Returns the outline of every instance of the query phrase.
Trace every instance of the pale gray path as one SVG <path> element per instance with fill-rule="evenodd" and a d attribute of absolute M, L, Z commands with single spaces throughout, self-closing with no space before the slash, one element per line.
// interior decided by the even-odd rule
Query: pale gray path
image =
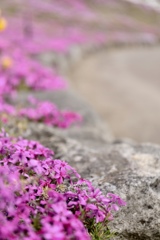
<path fill-rule="evenodd" d="M 127 137 L 132 138 L 138 141 L 147 141 L 160 143 L 160 48 L 157 47 L 147 48 L 140 47 L 129 49 L 130 48 L 109 50 L 102 51 L 91 55 L 79 63 L 70 71 L 69 76 L 71 86 L 90 102 L 109 125 L 113 133 L 117 137 Z"/>

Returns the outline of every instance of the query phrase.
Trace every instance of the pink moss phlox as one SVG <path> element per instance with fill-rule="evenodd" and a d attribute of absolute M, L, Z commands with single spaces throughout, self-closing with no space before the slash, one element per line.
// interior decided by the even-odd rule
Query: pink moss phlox
<path fill-rule="evenodd" d="M 52 126 L 56 126 L 60 128 L 66 128 L 73 124 L 73 123 L 77 123 L 82 121 L 82 118 L 78 113 L 70 111 L 59 110 L 56 105 L 51 102 L 47 101 L 37 101 L 30 107 L 24 108 L 19 111 L 19 115 L 27 118 L 30 120 L 39 122 L 43 122 L 48 125 Z"/>
<path fill-rule="evenodd" d="M 112 219 L 112 211 L 117 211 L 119 207 L 126 204 L 120 197 L 113 194 L 108 194 L 108 196 L 104 196 L 99 189 L 95 189 L 89 181 L 82 179 L 75 169 L 65 162 L 58 159 L 54 159 L 54 152 L 37 142 L 19 138 L 14 138 L 10 137 L 3 131 L 0 135 L 0 219 L 1 223 L 0 228 L 0 235 L 2 240 L 18 239 L 53 240 L 51 239 L 68 240 L 75 239 L 80 240 L 82 239 L 87 240 L 91 239 L 83 224 L 88 219 L 95 219 L 96 223 L 104 221 L 106 217 Z M 60 189 L 63 184 L 66 188 L 65 191 Z"/>
<path fill-rule="evenodd" d="M 0 95 L 4 95 L 9 94 L 13 91 L 16 91 L 22 88 L 33 90 L 53 90 L 62 89 L 66 88 L 66 84 L 63 78 L 61 77 L 52 70 L 51 69 L 46 67 L 42 67 L 41 64 L 36 61 L 30 59 L 20 52 L 20 56 L 16 57 L 15 57 L 11 55 L 10 58 L 12 61 L 12 65 L 9 67 L 5 69 L 3 66 L 3 62 L 5 57 L 1 56 L 0 73 Z"/>
<path fill-rule="evenodd" d="M 30 107 L 22 108 L 16 108 L 14 105 L 10 104 L 3 100 L 3 99 L 4 98 L 0 99 L 0 119 L 3 123 L 8 122 L 10 116 L 18 117 L 20 119 L 21 117 L 26 118 L 31 121 L 37 122 L 41 122 L 45 124 L 50 126 L 54 126 L 60 128 L 67 128 L 74 124 L 76 124 L 81 123 L 82 119 L 81 115 L 77 113 L 72 111 L 62 110 L 58 109 L 56 105 L 49 101 L 39 101 L 36 99 L 30 98 L 29 103 L 31 105 Z"/>

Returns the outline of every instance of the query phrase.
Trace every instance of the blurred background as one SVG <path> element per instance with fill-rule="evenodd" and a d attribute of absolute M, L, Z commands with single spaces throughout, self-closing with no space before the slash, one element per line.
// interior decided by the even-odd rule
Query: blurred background
<path fill-rule="evenodd" d="M 12 48 L 12 43 L 17 44 L 17 48 L 22 47 L 34 57 L 39 59 L 44 63 L 49 65 L 53 68 L 60 74 L 65 76 L 69 80 L 69 85 L 92 105 L 100 115 L 105 122 L 109 125 L 114 136 L 118 138 L 131 138 L 139 142 L 149 142 L 160 143 L 160 49 L 159 45 L 160 33 L 160 1 L 150 0 L 129 0 L 55 0 L 0 0 L 0 5 L 1 11 L 7 20 L 8 28 L 0 37 L 0 48 L 6 48 L 7 51 Z"/>

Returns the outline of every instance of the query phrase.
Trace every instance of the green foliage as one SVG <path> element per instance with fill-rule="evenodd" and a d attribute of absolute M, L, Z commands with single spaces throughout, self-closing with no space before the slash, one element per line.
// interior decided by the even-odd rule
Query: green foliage
<path fill-rule="evenodd" d="M 93 240 L 109 240 L 109 239 L 111 240 L 115 235 L 115 233 L 111 233 L 109 228 L 108 227 L 108 218 L 105 218 L 107 219 L 103 222 L 96 223 L 94 219 L 89 220 L 88 218 L 86 225 L 86 226 L 92 239 Z"/>

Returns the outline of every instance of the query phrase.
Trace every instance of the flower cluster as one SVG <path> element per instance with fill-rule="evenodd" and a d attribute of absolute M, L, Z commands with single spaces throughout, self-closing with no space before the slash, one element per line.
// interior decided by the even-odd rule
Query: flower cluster
<path fill-rule="evenodd" d="M 38 61 L 32 59 L 27 52 L 23 52 L 23 50 L 18 49 L 14 42 L 13 47 L 9 48 L 10 55 L 5 55 L 6 50 L 2 49 L 0 57 L 0 118 L 4 123 L 7 122 L 10 116 L 20 117 L 24 117 L 32 121 L 37 121 L 45 123 L 45 124 L 62 128 L 66 128 L 70 126 L 74 123 L 78 122 L 82 119 L 80 115 L 74 112 L 70 111 L 61 111 L 51 102 L 40 102 L 36 101 L 34 105 L 27 108 L 20 108 L 20 109 L 6 101 L 6 99 L 9 99 L 17 94 L 19 90 L 31 90 L 35 91 L 40 90 L 50 90 L 63 89 L 66 87 L 66 83 L 54 70 L 47 67 L 42 66 Z"/>
<path fill-rule="evenodd" d="M 35 54 L 50 51 L 62 54 L 69 53 L 75 45 L 90 46 L 101 46 L 102 44 L 119 43 L 134 43 L 139 42 L 154 43 L 158 40 L 160 32 L 158 26 L 151 24 L 146 24 L 145 19 L 142 21 L 137 21 L 136 15 L 128 16 L 125 9 L 128 8 L 124 0 L 123 2 L 116 0 L 112 1 L 96 0 L 92 0 L 92 6 L 83 0 L 63 0 L 59 1 L 51 0 L 38 2 L 38 0 L 22 1 L 18 1 L 18 8 L 12 0 L 6 0 L 3 4 L 9 5 L 20 10 L 25 9 L 21 15 L 22 19 L 18 18 L 14 15 L 7 20 L 9 26 L 7 30 L 1 34 L 0 45 L 0 49 L 10 50 L 13 46 L 28 54 Z M 115 11 L 120 8 L 124 9 L 124 14 L 116 14 L 113 19 L 107 18 L 106 20 L 105 15 L 99 13 L 99 6 L 104 7 L 104 12 L 109 10 L 113 11 L 115 8 Z M 141 11 L 151 17 L 156 12 L 152 10 L 146 12 L 146 9 L 142 9 L 139 5 Z M 39 15 L 46 17 L 48 24 L 43 24 L 41 20 L 39 22 Z M 4 27 L 4 19 L 2 19 L 2 30 Z M 92 24 L 95 24 L 95 28 L 91 28 Z M 51 32 L 48 25 L 52 26 Z M 56 22 L 55 18 L 61 20 Z M 118 36 L 122 33 L 122 37 Z"/>
<path fill-rule="evenodd" d="M 67 209 L 67 205 L 63 196 L 57 192 L 53 189 L 48 189 L 46 196 L 45 189 L 42 184 L 39 186 L 33 181 L 32 183 L 28 181 L 26 185 L 24 183 L 21 179 L 21 175 L 18 169 L 6 166 L 0 166 L 0 220 L 1 224 L 0 229 L 0 235 L 2 240 L 8 240 L 13 239 L 17 240 L 21 239 L 30 240 L 43 240 L 41 239 L 50 240 L 55 239 L 59 240 L 70 239 L 84 239 L 89 240 L 90 238 L 81 221 L 73 214 Z"/>
<path fill-rule="evenodd" d="M 31 107 L 23 108 L 19 111 L 19 116 L 23 116 L 32 121 L 42 122 L 46 124 L 51 126 L 55 126 L 61 128 L 66 128 L 70 126 L 74 123 L 76 123 L 81 122 L 82 118 L 79 114 L 71 111 L 60 111 L 55 104 L 52 103 L 48 101 L 44 101 L 40 102 L 36 100 L 35 100 L 33 105 Z"/>
<path fill-rule="evenodd" d="M 0 119 L 3 123 L 8 122 L 8 121 L 11 116 L 14 117 L 22 118 L 22 117 L 29 120 L 29 121 L 40 122 L 50 126 L 54 126 L 60 128 L 67 128 L 76 123 L 77 124 L 81 122 L 82 121 L 82 117 L 78 113 L 70 111 L 64 110 L 59 110 L 57 106 L 51 102 L 47 101 L 38 101 L 38 100 L 34 98 L 30 98 L 28 104 L 33 104 L 29 107 L 17 107 L 13 105 L 8 103 L 2 99 L 0 101 Z"/>
<path fill-rule="evenodd" d="M 101 222 L 108 218 L 108 220 L 112 220 L 112 210 L 118 210 L 119 206 L 125 205 L 124 201 L 114 194 L 103 195 L 100 190 L 94 188 L 90 182 L 80 177 L 76 170 L 63 161 L 53 158 L 54 152 L 35 141 L 31 141 L 20 138 L 11 138 L 4 131 L 0 135 L 0 223 L 0 235 L 2 240 L 19 239 L 32 240 L 50 240 L 55 239 L 60 240 L 83 239 L 89 240 L 90 236 L 85 227 L 90 219 L 93 219 L 96 223 Z"/>
<path fill-rule="evenodd" d="M 54 71 L 49 68 L 45 67 L 43 67 L 37 62 L 27 57 L 20 53 L 18 56 L 9 57 L 7 56 L 2 56 L 0 60 L 0 95 L 4 95 L 20 89 L 37 90 L 51 90 L 62 89 L 66 87 L 66 84 L 62 77 L 58 76 Z"/>

